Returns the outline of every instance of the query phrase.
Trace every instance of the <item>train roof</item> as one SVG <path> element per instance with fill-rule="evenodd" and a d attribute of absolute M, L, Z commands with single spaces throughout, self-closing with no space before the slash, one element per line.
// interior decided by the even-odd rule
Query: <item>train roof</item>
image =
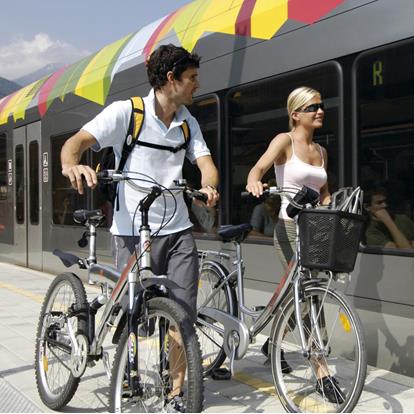
<path fill-rule="evenodd" d="M 289 27 L 289 29 L 312 25 L 317 22 L 342 13 L 347 10 L 371 3 L 371 0 L 200 0 L 195 0 L 172 13 L 111 44 L 104 47 L 96 53 L 68 66 L 63 67 L 54 73 L 27 86 L 0 100 L 0 126 L 7 123 L 10 116 L 13 123 L 24 119 L 29 109 L 36 109 L 40 118 L 44 116 L 54 100 L 59 99 L 63 102 L 68 93 L 105 106 L 113 79 L 118 73 L 144 62 L 154 49 L 160 44 L 171 43 L 183 46 L 189 51 L 193 51 L 200 39 L 218 33 L 229 36 L 256 39 L 262 42 L 274 38 L 283 32 L 283 28 Z"/>

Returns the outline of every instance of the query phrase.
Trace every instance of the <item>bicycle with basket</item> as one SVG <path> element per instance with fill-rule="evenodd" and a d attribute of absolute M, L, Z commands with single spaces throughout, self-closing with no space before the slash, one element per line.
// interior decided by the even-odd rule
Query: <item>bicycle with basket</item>
<path fill-rule="evenodd" d="M 201 250 L 200 283 L 198 298 L 198 310 L 197 331 L 202 349 L 204 373 L 215 375 L 228 357 L 230 372 L 234 373 L 234 361 L 243 358 L 254 339 L 271 322 L 269 353 L 274 385 L 280 401 L 288 412 L 349 412 L 355 407 L 363 388 L 366 375 L 366 350 L 362 324 L 355 309 L 339 288 L 354 268 L 363 227 L 362 204 L 362 189 L 345 188 L 333 194 L 330 208 L 316 207 L 318 200 L 317 193 L 305 187 L 294 198 L 290 189 L 271 187 L 266 191 L 266 195 L 277 194 L 290 200 L 289 212 L 295 219 L 297 232 L 296 251 L 287 271 L 265 307 L 250 308 L 245 305 L 244 292 L 244 268 L 241 244 L 252 228 L 249 224 L 223 226 L 218 230 L 223 243 L 233 243 L 235 250 L 235 259 L 232 266 L 225 265 L 232 259 L 227 253 Z M 247 317 L 252 318 L 252 325 L 247 325 Z"/>

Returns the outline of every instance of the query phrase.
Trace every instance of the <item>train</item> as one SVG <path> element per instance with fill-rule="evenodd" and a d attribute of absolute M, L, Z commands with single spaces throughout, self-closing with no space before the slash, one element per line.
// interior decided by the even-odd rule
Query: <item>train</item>
<path fill-rule="evenodd" d="M 196 205 L 191 211 L 198 248 L 232 252 L 231 247 L 220 242 L 216 232 L 219 225 L 249 222 L 257 203 L 240 199 L 248 172 L 276 134 L 288 129 L 286 102 L 289 92 L 300 85 L 311 86 L 321 92 L 325 105 L 325 122 L 314 139 L 328 150 L 328 174 L 331 193 L 342 186 L 361 186 L 364 190 L 377 183 L 387 190 L 389 209 L 413 221 L 414 213 L 414 34 L 412 22 L 414 2 L 406 0 L 196 0 L 86 57 L 0 100 L 0 260 L 51 273 L 62 272 L 62 264 L 52 253 L 55 248 L 83 255 L 87 252 L 76 244 L 85 230 L 72 220 L 73 211 L 80 208 L 101 208 L 107 216 L 106 224 L 97 230 L 99 260 L 111 262 L 111 241 L 108 229 L 111 219 L 111 208 L 98 191 L 87 191 L 84 196 L 77 195 L 61 172 L 60 151 L 64 142 L 107 105 L 117 100 L 148 95 L 149 89 L 144 61 L 159 44 L 173 43 L 201 56 L 200 77 L 201 86 L 189 110 L 197 119 L 220 172 L 220 204 L 215 211 L 206 211 Z M 370 365 L 414 377 L 414 250 L 369 245 L 367 240 L 361 243 L 356 265 L 349 282 L 341 285 L 358 310 L 365 327 Z M 255 231 L 243 244 L 247 304 L 260 305 L 271 296 L 283 273 L 274 252 L 272 235 Z M 196 187 L 201 179 L 191 164 L 184 166 L 184 176 Z M 100 153 L 85 152 L 83 162 L 95 167 L 100 159 Z M 271 171 L 265 178 L 270 184 L 275 177 Z"/>

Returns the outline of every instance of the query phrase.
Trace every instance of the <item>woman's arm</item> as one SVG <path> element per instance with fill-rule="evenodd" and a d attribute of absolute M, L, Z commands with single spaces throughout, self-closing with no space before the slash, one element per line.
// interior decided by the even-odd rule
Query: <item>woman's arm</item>
<path fill-rule="evenodd" d="M 262 178 L 274 163 L 276 161 L 284 154 L 287 147 L 291 141 L 289 137 L 285 132 L 277 135 L 271 142 L 265 152 L 250 171 L 248 175 L 246 189 L 255 196 L 258 197 L 263 194 L 263 185 L 261 181 Z"/>

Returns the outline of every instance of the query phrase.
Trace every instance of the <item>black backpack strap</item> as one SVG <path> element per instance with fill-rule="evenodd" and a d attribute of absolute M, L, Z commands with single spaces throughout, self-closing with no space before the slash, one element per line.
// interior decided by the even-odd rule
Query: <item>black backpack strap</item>
<path fill-rule="evenodd" d="M 175 153 L 183 149 L 187 149 L 189 142 L 191 138 L 191 134 L 190 129 L 186 120 L 184 120 L 180 127 L 183 133 L 184 138 L 184 142 L 181 145 L 173 147 L 169 146 L 166 146 L 149 142 L 139 141 L 141 140 L 136 140 L 135 144 L 142 146 L 157 149 L 163 150 L 167 150 L 173 153 Z"/>

